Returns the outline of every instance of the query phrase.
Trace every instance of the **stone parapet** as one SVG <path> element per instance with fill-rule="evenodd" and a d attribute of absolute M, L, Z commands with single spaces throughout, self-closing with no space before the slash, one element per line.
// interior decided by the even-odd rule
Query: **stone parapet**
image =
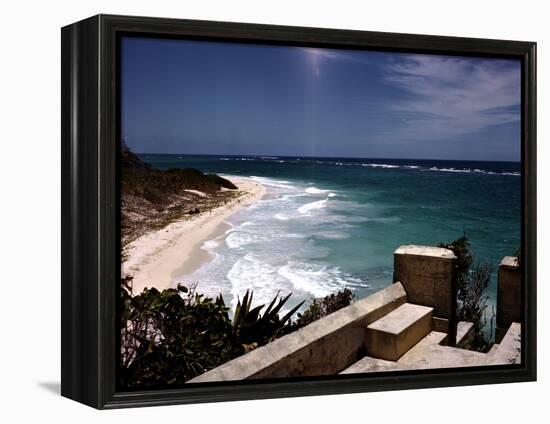
<path fill-rule="evenodd" d="M 521 271 L 517 257 L 506 256 L 502 260 L 498 272 L 497 310 L 496 317 L 496 341 L 498 344 L 513 322 L 522 322 L 522 278 Z"/>
<path fill-rule="evenodd" d="M 448 321 L 436 320 L 437 328 L 441 331 L 448 333 L 449 344 L 454 345 L 456 338 L 456 280 L 455 263 L 456 257 L 451 250 L 439 247 L 412 245 L 402 245 L 394 253 L 394 281 L 400 281 L 404 286 L 409 302 L 434 308 L 433 315 L 437 318 L 443 319 Z"/>

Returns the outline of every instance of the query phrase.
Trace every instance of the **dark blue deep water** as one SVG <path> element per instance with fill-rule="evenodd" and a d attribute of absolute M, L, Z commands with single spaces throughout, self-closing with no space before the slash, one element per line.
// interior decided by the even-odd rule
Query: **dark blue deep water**
<path fill-rule="evenodd" d="M 258 301 L 267 299 L 279 291 L 293 291 L 295 301 L 332 292 L 343 287 L 350 287 L 360 298 L 391 283 L 394 250 L 402 244 L 434 245 L 440 242 L 449 242 L 467 233 L 477 260 L 490 262 L 496 267 L 504 255 L 514 255 L 520 244 L 521 218 L 520 163 L 502 162 L 268 157 L 159 155 L 143 154 L 141 158 L 157 168 L 192 167 L 207 173 L 244 176 L 255 179 L 266 186 L 268 193 L 261 202 L 240 211 L 227 220 L 231 227 L 225 234 L 207 242 L 203 247 L 211 253 L 212 259 L 191 276 L 181 276 L 182 281 L 198 281 L 203 291 L 213 294 L 220 291 L 233 301 L 248 288 L 253 288 Z M 491 303 L 495 302 L 496 270 L 490 287 Z"/>

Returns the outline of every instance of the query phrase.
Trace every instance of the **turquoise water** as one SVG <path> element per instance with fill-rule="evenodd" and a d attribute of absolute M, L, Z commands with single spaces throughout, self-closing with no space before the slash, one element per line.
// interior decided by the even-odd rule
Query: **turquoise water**
<path fill-rule="evenodd" d="M 292 303 L 328 294 L 344 287 L 351 288 L 360 299 L 392 282 L 394 249 L 404 244 L 434 245 L 454 240 L 466 232 L 477 260 L 490 262 L 496 267 L 503 256 L 514 254 L 520 245 L 521 218 L 520 163 L 318 158 L 159 155 L 144 154 L 140 157 L 157 168 L 191 167 L 228 176 L 237 175 L 251 178 L 265 185 L 268 193 L 261 201 L 236 213 L 227 220 L 231 228 L 216 239 L 207 241 L 202 248 L 210 253 L 212 259 L 190 276 L 180 276 L 179 283 L 199 282 L 199 290 L 213 296 L 220 292 L 234 305 L 237 296 L 252 288 L 257 303 L 268 301 L 280 290 L 282 294 L 293 292 Z M 495 304 L 496 274 L 495 269 L 490 290 L 490 303 Z"/>

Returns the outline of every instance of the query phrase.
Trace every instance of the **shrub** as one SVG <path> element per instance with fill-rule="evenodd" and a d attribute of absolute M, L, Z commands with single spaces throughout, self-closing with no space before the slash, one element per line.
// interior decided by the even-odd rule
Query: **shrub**
<path fill-rule="evenodd" d="M 470 348 L 477 351 L 485 351 L 490 348 L 491 342 L 485 331 L 486 323 L 486 313 L 488 296 L 487 291 L 489 285 L 492 272 L 492 268 L 491 264 L 486 262 L 476 263 L 475 258 L 471 250 L 470 243 L 466 235 L 464 235 L 450 243 L 439 243 L 438 246 L 450 249 L 454 253 L 457 258 L 455 266 L 457 285 L 457 308 L 456 315 L 457 321 L 465 321 L 472 322 L 474 326 L 474 336 Z"/>
<path fill-rule="evenodd" d="M 487 292 L 491 277 L 492 269 L 490 263 L 478 263 L 473 265 L 469 273 L 468 280 L 468 290 L 465 290 L 462 301 L 460 311 L 461 320 L 474 323 L 474 337 L 471 343 L 471 347 L 475 350 L 485 352 L 491 347 L 491 343 L 484 330 L 486 326 L 486 313 L 488 297 Z"/>
<path fill-rule="evenodd" d="M 291 293 L 277 301 L 279 294 L 276 295 L 262 315 L 260 315 L 260 311 L 264 308 L 264 304 L 251 309 L 253 293 L 247 290 L 242 302 L 242 304 L 239 298 L 235 311 L 232 323 L 238 344 L 244 347 L 245 351 L 249 351 L 258 346 L 266 344 L 276 338 L 288 332 L 291 327 L 290 317 L 301 307 L 304 302 L 299 303 L 281 318 L 278 313 L 291 296 Z"/>
<path fill-rule="evenodd" d="M 121 331 L 121 383 L 126 387 L 148 387 L 178 385 L 199 374 L 235 356 L 235 345 L 232 341 L 233 334 L 226 307 L 221 296 L 213 300 L 191 292 L 181 285 L 176 289 L 168 289 L 161 292 L 153 288 L 144 290 L 141 294 L 133 297 L 126 280 L 122 290 Z"/>
<path fill-rule="evenodd" d="M 319 299 L 313 299 L 307 310 L 300 314 L 300 312 L 296 321 L 293 325 L 293 329 L 301 328 L 310 323 L 351 304 L 354 299 L 352 291 L 346 288 L 334 294 L 331 294 Z"/>
<path fill-rule="evenodd" d="M 146 289 L 138 295 L 132 295 L 131 278 L 125 278 L 122 285 L 121 306 L 121 384 L 127 388 L 146 388 L 178 386 L 190 379 L 289 332 L 291 316 L 301 307 L 301 303 L 279 318 L 279 312 L 291 295 L 281 298 L 276 295 L 263 314 L 264 304 L 251 308 L 253 293 L 247 291 L 242 301 L 238 302 L 233 320 L 229 319 L 228 310 L 222 296 L 212 299 L 196 292 L 196 285 L 189 288 L 179 285 L 175 288 L 159 291 L 154 288 Z"/>

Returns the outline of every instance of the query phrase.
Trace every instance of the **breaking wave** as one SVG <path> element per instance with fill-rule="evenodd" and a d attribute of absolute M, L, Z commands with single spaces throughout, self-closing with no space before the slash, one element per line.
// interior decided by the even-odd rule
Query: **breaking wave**
<path fill-rule="evenodd" d="M 305 204 L 297 209 L 300 214 L 307 214 L 314 210 L 326 208 L 328 201 L 327 199 L 322 199 L 324 200 L 321 200 Z"/>

